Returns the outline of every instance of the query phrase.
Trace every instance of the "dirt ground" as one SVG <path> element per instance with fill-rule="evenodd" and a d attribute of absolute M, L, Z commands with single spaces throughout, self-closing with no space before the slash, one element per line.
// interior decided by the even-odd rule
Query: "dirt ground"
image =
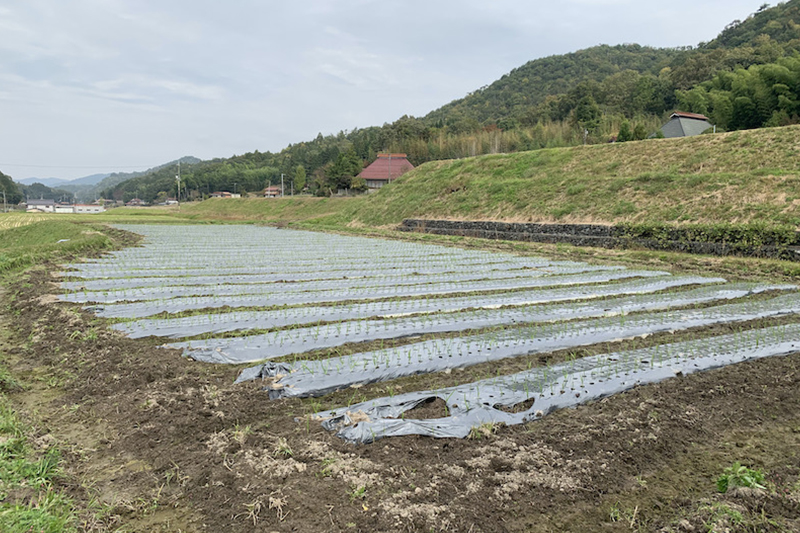
<path fill-rule="evenodd" d="M 232 385 L 239 369 L 198 363 L 105 329 L 101 320 L 73 306 L 54 301 L 53 265 L 44 265 L 4 288 L 3 324 L 7 334 L 0 348 L 11 371 L 26 384 L 26 389 L 5 391 L 36 430 L 35 442 L 58 442 L 66 468 L 58 486 L 80 503 L 82 530 L 251 532 L 318 531 L 374 532 L 417 531 L 498 532 L 527 531 L 800 531 L 800 354 L 751 362 L 642 387 L 576 409 L 564 410 L 524 426 L 486 428 L 463 440 L 408 437 L 383 439 L 372 445 L 350 446 L 304 416 L 319 407 L 315 400 L 270 400 L 257 384 Z M 715 479 L 736 460 L 767 473 L 767 490 L 738 489 L 723 495 L 716 492 Z M 386 395 L 385 383 L 358 390 L 368 398 Z"/>

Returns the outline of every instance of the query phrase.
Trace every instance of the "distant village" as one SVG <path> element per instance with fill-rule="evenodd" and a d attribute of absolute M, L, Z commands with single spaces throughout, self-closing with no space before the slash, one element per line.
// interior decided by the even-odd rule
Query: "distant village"
<path fill-rule="evenodd" d="M 108 208 L 119 207 L 143 207 L 151 205 L 139 198 L 133 198 L 127 202 L 99 199 L 91 204 L 76 204 L 65 202 L 60 202 L 50 199 L 29 199 L 20 203 L 19 208 L 32 213 L 92 214 L 105 212 Z M 358 176 L 365 181 L 368 193 L 376 191 L 414 168 L 404 153 L 384 153 L 378 155 L 376 160 L 365 168 Z M 296 191 L 289 192 L 283 187 L 276 185 L 268 185 L 258 196 L 265 198 L 274 198 L 283 197 Z M 215 191 L 208 196 L 212 198 L 241 198 L 243 194 L 226 191 Z M 180 204 L 176 198 L 167 198 L 165 201 L 155 205 L 167 206 Z M 343 195 L 353 194 L 345 190 L 341 190 L 337 193 Z"/>

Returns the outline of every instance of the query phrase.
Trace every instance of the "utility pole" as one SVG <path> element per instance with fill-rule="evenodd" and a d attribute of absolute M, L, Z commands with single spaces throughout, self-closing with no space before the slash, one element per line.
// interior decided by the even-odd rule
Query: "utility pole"
<path fill-rule="evenodd" d="M 178 163 L 178 174 L 176 175 L 177 185 L 177 195 L 176 199 L 177 201 L 178 209 L 180 212 L 180 183 L 181 179 L 180 170 L 180 160 Z"/>
<path fill-rule="evenodd" d="M 238 182 L 235 182 L 234 185 L 234 195 L 236 194 L 236 190 L 237 188 Z"/>
<path fill-rule="evenodd" d="M 281 173 L 281 197 L 285 196 L 284 195 L 284 175 L 285 174 Z"/>
<path fill-rule="evenodd" d="M 7 213 L 7 207 L 6 196 L 6 192 L 4 188 L 3 190 L 3 201 L 4 205 L 3 212 L 6 213 Z"/>

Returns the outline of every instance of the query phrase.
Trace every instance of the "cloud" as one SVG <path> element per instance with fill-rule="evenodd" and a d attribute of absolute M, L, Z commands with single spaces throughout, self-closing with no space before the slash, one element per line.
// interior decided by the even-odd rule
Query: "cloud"
<path fill-rule="evenodd" d="M 653 0 L 565 0 L 557 3 L 516 0 L 306 0 L 302 2 L 251 0 L 223 3 L 212 0 L 28 0 L 0 5 L 0 113 L 5 118 L 0 143 L 22 163 L 73 166 L 155 165 L 187 154 L 209 159 L 256 150 L 277 150 L 324 133 L 391 122 L 405 114 L 422 115 L 481 86 L 532 59 L 604 43 L 636 42 L 659 46 L 688 45 L 713 38 L 731 19 L 742 19 L 759 7 L 761 0 L 722 0 L 657 2 Z M 53 172 L 64 178 L 84 175 L 79 168 Z M 40 171 L 18 167 L 11 175 L 24 178 Z"/>

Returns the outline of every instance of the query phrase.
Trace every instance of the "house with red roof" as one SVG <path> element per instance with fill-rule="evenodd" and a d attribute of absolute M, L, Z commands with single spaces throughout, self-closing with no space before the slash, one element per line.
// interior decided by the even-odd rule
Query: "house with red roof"
<path fill-rule="evenodd" d="M 269 198 L 274 198 L 282 196 L 282 191 L 280 186 L 272 186 L 272 185 L 265 188 L 264 193 L 264 197 Z"/>
<path fill-rule="evenodd" d="M 365 180 L 367 186 L 370 191 L 378 189 L 409 171 L 415 167 L 408 160 L 406 154 L 399 153 L 378 154 L 377 159 L 358 175 Z"/>

